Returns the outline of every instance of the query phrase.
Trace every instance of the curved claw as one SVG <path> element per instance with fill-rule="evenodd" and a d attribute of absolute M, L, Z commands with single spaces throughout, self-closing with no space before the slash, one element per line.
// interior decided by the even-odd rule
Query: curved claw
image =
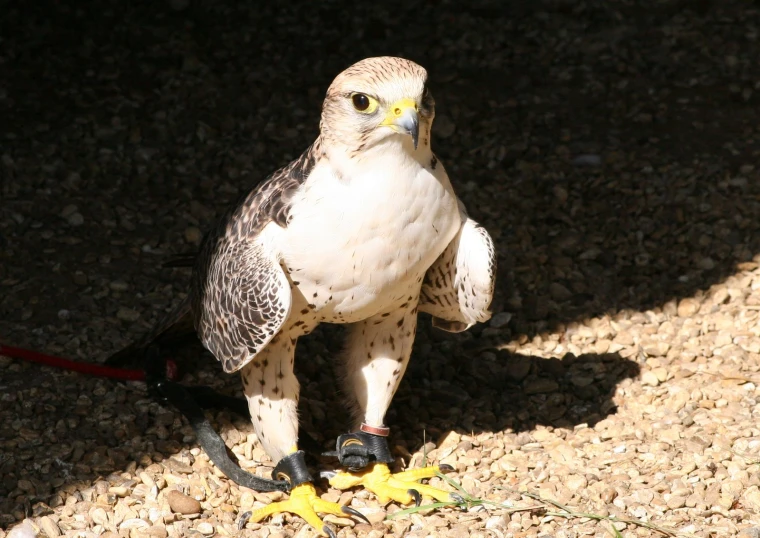
<path fill-rule="evenodd" d="M 448 503 L 452 501 L 451 492 L 418 482 L 427 478 L 435 477 L 439 471 L 437 466 L 410 469 L 392 474 L 385 463 L 376 463 L 371 470 L 358 473 L 338 472 L 330 481 L 330 485 L 338 489 L 344 490 L 357 486 L 363 486 L 376 495 L 381 505 L 393 501 L 402 504 L 410 504 L 413 500 L 416 506 L 420 506 L 422 497 L 428 497 L 438 501 Z"/>
<path fill-rule="evenodd" d="M 280 513 L 290 513 L 301 517 L 320 535 L 336 538 L 336 532 L 320 518 L 318 513 L 337 515 L 344 515 L 343 506 L 333 502 L 326 501 L 317 496 L 314 486 L 308 481 L 292 488 L 288 499 L 271 503 L 255 510 L 251 513 L 250 521 L 258 522 L 269 516 Z"/>
<path fill-rule="evenodd" d="M 415 489 L 408 489 L 407 492 L 408 493 L 412 496 L 415 503 L 415 506 L 418 507 L 421 505 L 422 498 L 419 492 Z"/>
<path fill-rule="evenodd" d="M 450 495 L 451 499 L 460 504 L 464 504 L 465 503 L 465 499 L 459 494 L 455 492 L 451 492 Z"/>
<path fill-rule="evenodd" d="M 246 511 L 241 514 L 238 520 L 237 525 L 238 530 L 241 531 L 245 526 L 250 518 L 252 514 L 252 512 L 250 511 Z"/>
<path fill-rule="evenodd" d="M 448 472 L 454 471 L 454 467 L 448 464 L 443 464 L 443 463 L 438 465 L 438 467 L 439 471 L 443 473 Z"/>
<path fill-rule="evenodd" d="M 337 472 L 335 471 L 325 470 L 327 471 L 320 471 L 320 478 L 326 479 L 329 480 L 335 476 L 336 476 Z"/>
<path fill-rule="evenodd" d="M 355 517 L 362 520 L 371 526 L 371 523 L 365 515 L 355 509 L 344 505 L 341 509 L 344 514 Z"/>

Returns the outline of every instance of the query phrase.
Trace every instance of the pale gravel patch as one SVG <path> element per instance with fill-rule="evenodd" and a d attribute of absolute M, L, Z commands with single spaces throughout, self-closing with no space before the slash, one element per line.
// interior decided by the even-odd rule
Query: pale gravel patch
<path fill-rule="evenodd" d="M 757 425 L 760 378 L 760 191 L 757 102 L 759 10 L 745 2 L 591 2 L 479 3 L 465 8 L 446 2 L 403 5 L 397 25 L 380 4 L 268 7 L 243 4 L 175 2 L 143 6 L 67 4 L 10 10 L 0 20 L 0 193 L 0 338 L 5 342 L 81 360 L 100 360 L 141 335 L 186 292 L 187 273 L 159 268 L 171 255 L 194 251 L 212 219 L 244 189 L 306 148 L 316 131 L 316 116 L 327 82 L 348 63 L 367 55 L 392 52 L 415 58 L 431 69 L 439 112 L 435 147 L 473 216 L 489 228 L 499 249 L 499 287 L 492 321 L 460 337 L 434 332 L 423 319 L 412 363 L 388 416 L 398 465 L 420 465 L 424 458 L 456 467 L 452 476 L 474 496 L 519 507 L 536 504 L 521 491 L 563 503 L 577 512 L 641 520 L 696 536 L 760 536 L 760 429 Z M 152 401 L 141 383 L 120 384 L 0 358 L 0 538 L 24 528 L 50 536 L 178 537 L 197 536 L 306 537 L 313 533 L 298 518 L 282 515 L 237 532 L 237 514 L 283 497 L 239 488 L 213 467 L 179 414 Z M 611 523 L 494 508 L 448 509 L 384 521 L 401 506 L 381 507 L 367 491 L 341 492 L 326 487 L 323 497 L 355 507 L 374 524 L 332 519 L 341 537 L 602 537 Z M 299 346 L 303 426 L 328 448 L 347 421 L 334 387 L 331 356 L 339 346 L 339 332 L 329 326 Z M 243 468 L 267 477 L 273 465 L 258 445 L 248 420 L 224 411 L 209 414 Z M 178 357 L 190 362 L 182 381 L 240 394 L 239 379 L 225 376 L 208 356 L 189 349 Z M 199 514 L 176 514 L 169 508 L 168 493 L 177 490 L 201 503 Z M 654 536 L 652 529 L 615 523 L 625 538 Z"/>

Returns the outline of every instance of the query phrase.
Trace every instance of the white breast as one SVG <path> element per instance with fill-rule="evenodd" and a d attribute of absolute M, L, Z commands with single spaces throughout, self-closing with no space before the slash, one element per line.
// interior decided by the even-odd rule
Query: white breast
<path fill-rule="evenodd" d="M 362 319 L 417 293 L 421 277 L 454 237 L 462 222 L 457 201 L 441 163 L 432 171 L 398 148 L 375 148 L 370 157 L 359 163 L 341 162 L 340 157 L 322 159 L 294 199 L 286 232 L 283 259 L 292 279 L 308 301 L 316 305 L 328 322 L 332 314 L 340 314 L 345 321 Z"/>

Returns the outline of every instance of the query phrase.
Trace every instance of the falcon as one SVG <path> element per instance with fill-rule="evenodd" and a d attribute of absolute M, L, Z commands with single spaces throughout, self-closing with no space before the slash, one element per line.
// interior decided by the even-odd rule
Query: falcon
<path fill-rule="evenodd" d="M 393 474 L 384 417 L 409 362 L 419 311 L 431 314 L 434 326 L 456 333 L 489 319 L 495 273 L 494 243 L 485 229 L 470 218 L 454 191 L 443 165 L 431 149 L 431 129 L 436 111 L 426 70 L 412 61 L 394 57 L 378 57 L 361 60 L 338 75 L 328 88 L 322 110 L 319 136 L 299 158 L 271 175 L 231 209 L 205 238 L 194 266 L 190 295 L 172 316 L 173 323 L 190 320 L 203 345 L 218 359 L 226 373 L 240 372 L 253 425 L 261 445 L 275 463 L 273 478 L 289 483 L 289 499 L 254 510 L 250 519 L 257 522 L 275 513 L 287 512 L 299 515 L 323 535 L 335 536 L 318 514 L 361 515 L 319 497 L 299 446 L 298 417 L 299 384 L 293 368 L 297 340 L 323 322 L 347 325 L 347 344 L 342 356 L 342 380 L 354 420 L 353 429 L 337 438 L 335 452 L 344 470 L 330 474 L 329 483 L 340 490 L 363 485 L 382 502 L 419 503 L 421 496 L 448 502 L 454 494 L 418 482 L 436 475 L 444 466 L 419 468 Z"/>

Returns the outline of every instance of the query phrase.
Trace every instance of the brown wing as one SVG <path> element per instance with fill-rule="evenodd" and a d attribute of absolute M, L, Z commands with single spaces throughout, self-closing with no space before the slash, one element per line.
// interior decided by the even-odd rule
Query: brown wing
<path fill-rule="evenodd" d="M 278 332 L 289 315 L 291 304 L 290 284 L 277 259 L 267 254 L 257 242 L 245 243 L 239 242 L 226 242 L 213 264 L 206 280 L 200 303 L 200 314 L 196 318 L 196 326 L 201 342 L 222 364 L 225 371 L 229 373 L 237 371 L 250 361 Z"/>
<path fill-rule="evenodd" d="M 291 196 L 305 181 L 321 155 L 321 143 L 319 139 L 296 160 L 273 174 L 234 205 L 207 236 L 199 254 L 182 254 L 166 263 L 164 267 L 194 267 L 190 296 L 169 314 L 161 319 L 145 337 L 114 354 L 105 363 L 114 366 L 124 366 L 128 364 L 141 364 L 148 346 L 157 343 L 164 348 L 172 347 L 196 335 L 200 336 L 203 342 L 223 363 L 225 370 L 232 371 L 241 367 L 243 358 L 241 350 L 249 346 L 248 353 L 253 356 L 279 321 L 282 309 L 289 310 L 289 287 L 287 297 L 281 292 L 282 272 L 275 260 L 267 260 L 261 253 L 248 248 L 248 243 L 257 236 L 266 224 L 273 221 L 282 226 L 288 225 Z M 215 335 L 214 323 L 223 328 Z"/>
<path fill-rule="evenodd" d="M 277 258 L 261 246 L 258 239 L 267 224 L 273 223 L 285 228 L 289 220 L 291 200 L 295 192 L 305 181 L 321 155 L 320 144 L 318 139 L 300 158 L 275 173 L 232 208 L 205 239 L 194 268 L 191 293 L 193 314 L 200 339 L 222 364 L 226 372 L 234 372 L 246 364 L 267 344 L 280 328 L 290 312 L 290 286 Z"/>

